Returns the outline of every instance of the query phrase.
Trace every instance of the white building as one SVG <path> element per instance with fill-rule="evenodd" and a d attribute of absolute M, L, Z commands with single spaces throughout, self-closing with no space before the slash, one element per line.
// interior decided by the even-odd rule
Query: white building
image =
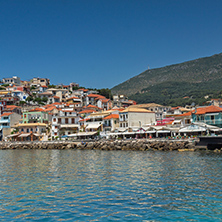
<path fill-rule="evenodd" d="M 119 124 L 120 128 L 130 128 L 141 127 L 145 125 L 151 125 L 155 124 L 156 120 L 155 112 L 151 111 L 141 108 L 128 107 L 128 108 L 120 112 L 119 113 Z"/>
<path fill-rule="evenodd" d="M 70 134 L 74 134 L 74 133 L 78 132 L 79 128 L 78 121 L 79 121 L 79 117 L 78 117 L 76 112 L 70 109 L 71 110 L 60 110 L 58 114 L 52 116 L 52 129 L 51 133 L 52 137 L 56 137 L 67 136 Z"/>

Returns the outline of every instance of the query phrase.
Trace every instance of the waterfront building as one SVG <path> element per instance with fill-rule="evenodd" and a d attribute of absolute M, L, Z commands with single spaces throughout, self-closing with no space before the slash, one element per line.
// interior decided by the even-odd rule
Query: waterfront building
<path fill-rule="evenodd" d="M 131 106 L 131 107 L 138 108 L 142 108 L 150 111 L 155 113 L 156 119 L 156 120 L 160 120 L 160 121 L 164 119 L 165 118 L 167 113 L 171 108 L 170 106 L 165 106 L 158 104 L 153 103 L 150 103 L 146 104 L 139 104 Z"/>
<path fill-rule="evenodd" d="M 217 106 L 207 106 L 205 107 L 199 107 L 191 111 L 192 118 L 192 122 L 200 122 L 215 126 L 222 127 L 222 108 L 221 108 Z"/>
<path fill-rule="evenodd" d="M 76 112 L 76 111 L 70 109 L 64 110 L 65 109 L 58 111 L 58 114 L 53 115 L 52 120 L 52 124 L 51 135 L 53 138 L 58 137 L 67 136 L 71 134 L 73 134 L 79 131 L 79 123 L 78 125 L 79 118 Z"/>
<path fill-rule="evenodd" d="M 148 109 L 139 108 L 130 106 L 124 110 L 119 112 L 119 124 L 120 128 L 128 128 L 141 127 L 145 125 L 153 125 L 156 123 L 156 119 L 155 112 L 147 110 Z"/>
<path fill-rule="evenodd" d="M 0 139 L 5 139 L 6 136 L 11 134 L 11 131 L 14 126 L 19 123 L 20 119 L 21 119 L 21 115 L 20 115 L 16 113 L 10 112 L 6 113 L 8 112 L 4 113 L 0 116 Z"/>
<path fill-rule="evenodd" d="M 12 135 L 7 137 L 8 139 L 11 138 L 14 140 L 19 141 L 31 141 L 38 140 L 43 139 L 41 140 L 46 140 L 47 136 L 47 124 L 43 123 L 22 123 L 15 126 L 15 128 L 19 131 L 16 133 L 12 134 Z"/>

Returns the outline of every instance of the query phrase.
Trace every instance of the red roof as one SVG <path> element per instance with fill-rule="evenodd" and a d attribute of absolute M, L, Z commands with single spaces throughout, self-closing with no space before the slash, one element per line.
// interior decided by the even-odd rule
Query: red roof
<path fill-rule="evenodd" d="M 88 106 L 84 106 L 83 108 L 90 108 L 103 109 L 98 107 L 97 106 L 89 104 Z"/>
<path fill-rule="evenodd" d="M 88 109 L 84 110 L 78 113 L 81 114 L 87 113 L 91 113 L 95 112 L 95 110 Z"/>
<path fill-rule="evenodd" d="M 49 88 L 45 85 L 42 85 L 44 86 L 40 86 L 43 88 Z"/>
<path fill-rule="evenodd" d="M 175 116 L 177 117 L 190 116 L 192 115 L 192 111 L 185 113 Z"/>
<path fill-rule="evenodd" d="M 4 116 L 8 116 L 14 113 L 12 112 L 8 113 L 5 113 L 1 115 L 1 117 Z"/>
<path fill-rule="evenodd" d="M 87 89 L 82 88 L 77 90 L 82 91 L 86 92 L 90 90 Z"/>
<path fill-rule="evenodd" d="M 104 118 L 104 120 L 109 119 L 119 119 L 119 114 L 111 114 L 107 116 Z"/>
<path fill-rule="evenodd" d="M 99 98 L 99 99 L 102 98 L 106 98 L 104 96 L 96 94 L 90 94 L 86 96 L 88 97 Z"/>
<path fill-rule="evenodd" d="M 222 108 L 221 108 L 217 106 L 206 106 L 208 107 L 196 108 L 198 109 L 191 111 L 197 115 L 199 115 L 209 113 L 213 113 L 222 112 Z"/>
<path fill-rule="evenodd" d="M 53 98 L 58 99 L 61 97 L 55 96 L 53 96 Z"/>
<path fill-rule="evenodd" d="M 82 122 L 90 120 L 90 118 L 87 118 L 79 120 L 79 122 Z"/>
<path fill-rule="evenodd" d="M 205 107 L 202 107 L 195 109 L 191 111 L 177 116 L 177 117 L 180 116 L 178 117 L 183 116 L 190 116 L 193 114 L 191 113 L 198 115 L 202 115 L 208 113 L 213 113 L 222 112 L 222 108 L 221 108 L 217 106 L 209 106 Z"/>
<path fill-rule="evenodd" d="M 44 109 L 37 107 L 37 108 L 29 110 L 29 112 L 33 112 L 40 111 L 41 112 L 42 111 L 46 111 Z"/>
<path fill-rule="evenodd" d="M 75 99 L 80 99 L 77 97 L 69 97 L 71 98 L 67 98 L 66 100 Z"/>

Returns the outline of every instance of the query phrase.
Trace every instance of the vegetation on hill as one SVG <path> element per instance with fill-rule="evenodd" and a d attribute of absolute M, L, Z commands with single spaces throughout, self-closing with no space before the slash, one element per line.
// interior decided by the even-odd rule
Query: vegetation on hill
<path fill-rule="evenodd" d="M 205 96 L 209 94 L 209 97 L 217 98 L 221 98 L 222 82 L 222 54 L 218 54 L 212 56 L 198 59 L 191 61 L 156 69 L 148 70 L 118 85 L 111 89 L 113 94 L 124 94 L 129 96 L 129 98 L 141 103 L 145 103 L 154 102 L 166 105 L 179 105 L 188 104 L 194 102 L 197 104 L 204 104 L 206 101 Z"/>

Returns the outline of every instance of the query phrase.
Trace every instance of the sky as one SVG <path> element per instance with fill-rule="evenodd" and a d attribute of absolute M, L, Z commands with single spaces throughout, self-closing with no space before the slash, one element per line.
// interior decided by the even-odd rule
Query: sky
<path fill-rule="evenodd" d="M 52 84 L 68 84 L 73 81 L 87 88 L 111 88 L 137 75 L 146 70 L 183 62 L 220 53 L 222 52 L 222 15 L 221 11 L 222 5 L 221 0 L 146 0 L 16 0 L 0 0 L 0 79 L 14 76 L 18 76 L 23 80 L 29 80 L 34 77 L 49 78 Z"/>

